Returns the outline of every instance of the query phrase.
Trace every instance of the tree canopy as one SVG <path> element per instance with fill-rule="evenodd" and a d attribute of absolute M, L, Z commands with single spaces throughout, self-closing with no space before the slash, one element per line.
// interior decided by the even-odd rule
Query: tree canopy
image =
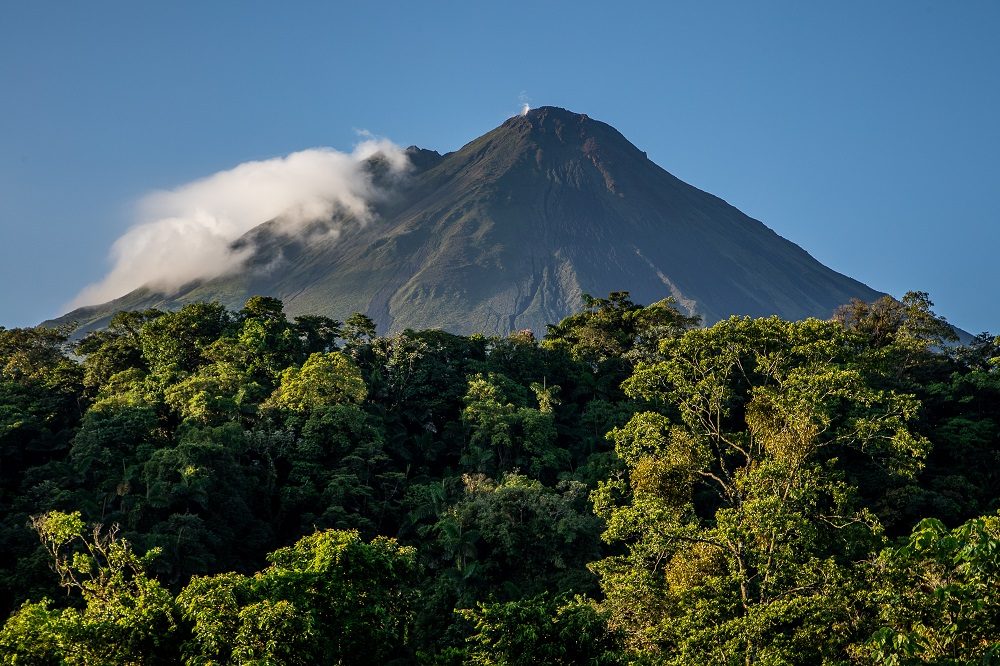
<path fill-rule="evenodd" d="M 924 292 L 844 306 L 829 321 L 736 317 L 705 327 L 668 300 L 645 306 L 616 291 L 605 298 L 585 297 L 582 311 L 550 327 L 541 341 L 527 330 L 504 337 L 462 336 L 431 330 L 381 335 L 366 315 L 286 317 L 278 299 L 256 296 L 235 312 L 213 302 L 115 315 L 106 328 L 74 341 L 70 329 L 0 329 L 0 608 L 0 664 L 31 664 L 982 664 L 1000 660 L 1000 472 L 1000 343 L 987 333 L 961 345 Z"/>

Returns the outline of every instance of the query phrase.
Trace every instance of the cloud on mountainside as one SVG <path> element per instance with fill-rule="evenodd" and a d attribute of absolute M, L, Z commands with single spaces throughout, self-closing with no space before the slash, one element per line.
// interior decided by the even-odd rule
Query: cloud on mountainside
<path fill-rule="evenodd" d="M 111 247 L 112 268 L 102 280 L 87 287 L 73 300 L 72 307 L 105 302 L 144 285 L 167 292 L 193 280 L 218 277 L 238 270 L 253 248 L 235 250 L 231 246 L 236 239 L 261 223 L 276 219 L 290 234 L 313 222 L 330 219 L 337 211 L 350 214 L 363 223 L 371 219 L 370 203 L 380 195 L 364 162 L 378 153 L 385 157 L 391 173 L 403 174 L 410 164 L 404 150 L 385 139 L 367 138 L 348 154 L 328 148 L 309 149 L 272 159 L 248 162 L 167 191 L 152 192 L 139 202 L 136 222 Z"/>

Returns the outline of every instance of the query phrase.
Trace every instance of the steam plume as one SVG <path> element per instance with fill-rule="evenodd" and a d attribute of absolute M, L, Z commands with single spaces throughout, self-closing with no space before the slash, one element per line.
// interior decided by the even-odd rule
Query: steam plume
<path fill-rule="evenodd" d="M 139 201 L 137 221 L 111 247 L 112 269 L 102 280 L 85 288 L 73 301 L 72 307 L 111 300 L 143 285 L 166 292 L 191 281 L 221 276 L 238 270 L 253 248 L 234 250 L 231 243 L 258 224 L 277 219 L 286 233 L 295 233 L 311 222 L 330 219 L 339 211 L 350 215 L 363 224 L 371 219 L 370 203 L 380 195 L 364 162 L 379 153 L 385 159 L 390 174 L 404 174 L 410 163 L 404 151 L 387 140 L 370 138 L 359 143 L 351 154 L 325 148 L 309 149 L 272 159 L 248 162 L 168 191 L 153 192 Z"/>
<path fill-rule="evenodd" d="M 528 95 L 526 90 L 522 90 L 518 95 L 518 99 L 521 104 L 521 108 L 519 114 L 521 116 L 525 116 L 529 112 L 531 108 L 530 104 L 532 100 Z"/>

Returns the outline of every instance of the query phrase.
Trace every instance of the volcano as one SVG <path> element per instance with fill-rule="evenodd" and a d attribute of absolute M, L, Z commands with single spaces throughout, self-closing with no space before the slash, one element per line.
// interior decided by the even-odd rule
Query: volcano
<path fill-rule="evenodd" d="M 196 300 L 217 300 L 234 309 L 254 293 L 282 298 L 288 314 L 322 314 L 341 319 L 356 311 L 368 314 L 384 333 L 410 328 L 438 328 L 457 333 L 503 334 L 527 328 L 539 332 L 581 307 L 583 293 L 602 297 L 612 291 L 629 290 L 634 301 L 647 304 L 672 296 L 681 310 L 710 323 L 734 314 L 760 316 L 775 314 L 787 319 L 829 318 L 836 307 L 854 298 L 870 302 L 882 294 L 819 263 L 804 250 L 719 198 L 681 181 L 656 164 L 610 125 L 560 108 L 541 107 L 516 117 L 449 154 L 410 147 L 411 173 L 374 207 L 375 220 L 362 225 L 340 220 L 340 234 L 300 232 L 289 236 L 273 221 L 253 229 L 235 244 L 253 251 L 240 273 L 190 284 L 168 295 L 144 288 L 102 305 L 77 309 L 56 321 L 76 321 L 83 331 L 102 326 L 116 310 L 155 307 L 171 309 Z"/>

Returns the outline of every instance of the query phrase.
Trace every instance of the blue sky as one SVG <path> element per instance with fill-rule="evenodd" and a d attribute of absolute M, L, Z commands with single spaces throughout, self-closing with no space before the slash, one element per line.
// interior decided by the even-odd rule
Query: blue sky
<path fill-rule="evenodd" d="M 674 175 L 733 203 L 833 268 L 897 296 L 912 288 L 929 292 L 938 312 L 967 330 L 1000 332 L 1000 302 L 988 289 L 996 281 L 1000 212 L 1000 3 L 993 2 L 597 2 L 284 2 L 56 3 L 34 0 L 0 7 L 0 326 L 30 325 L 57 314 L 85 286 L 108 271 L 108 248 L 132 223 L 136 201 L 152 190 L 174 187 L 240 163 L 322 145 L 349 151 L 362 128 L 404 144 L 451 151 L 516 113 L 523 93 L 533 106 L 558 105 L 609 122 Z"/>

